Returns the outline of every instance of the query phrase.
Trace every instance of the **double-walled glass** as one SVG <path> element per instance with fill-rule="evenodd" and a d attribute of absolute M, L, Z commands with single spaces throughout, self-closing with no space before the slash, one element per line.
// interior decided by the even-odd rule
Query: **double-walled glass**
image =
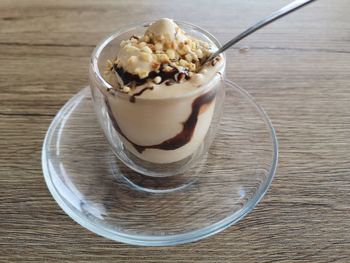
<path fill-rule="evenodd" d="M 225 68 L 225 56 L 223 60 L 223 67 L 213 78 L 199 88 L 193 91 L 169 98 L 145 98 L 139 97 L 131 99 L 130 95 L 112 89 L 112 85 L 104 79 L 102 73 L 106 68 L 106 61 L 115 59 L 119 49 L 119 45 L 122 40 L 128 39 L 133 35 L 143 35 L 147 24 L 133 27 L 123 28 L 105 39 L 96 47 L 92 55 L 91 60 L 89 76 L 94 105 L 98 120 L 113 151 L 120 160 L 131 169 L 148 176 L 167 176 L 179 174 L 197 163 L 207 152 L 212 142 L 219 123 L 225 96 L 223 79 Z M 189 35 L 208 42 L 217 47 L 220 46 L 219 42 L 210 34 L 199 27 L 179 21 L 175 22 Z M 176 88 L 175 84 L 168 88 Z"/>

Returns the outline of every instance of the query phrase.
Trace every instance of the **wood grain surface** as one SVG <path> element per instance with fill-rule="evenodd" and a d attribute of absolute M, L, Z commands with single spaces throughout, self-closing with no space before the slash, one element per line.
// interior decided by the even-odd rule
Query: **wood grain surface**
<path fill-rule="evenodd" d="M 41 168 L 41 146 L 48 126 L 57 112 L 68 99 L 88 83 L 88 66 L 90 53 L 100 39 L 120 26 L 163 17 L 169 17 L 194 23 L 207 29 L 223 42 L 241 31 L 255 21 L 287 3 L 286 0 L 268 0 L 164 1 L 160 0 L 148 1 L 76 1 L 0 0 L 0 258 L 0 262 L 257 262 L 261 263 L 280 262 L 350 262 L 350 64 L 350 2 L 346 0 L 320 0 L 300 11 L 256 33 L 228 52 L 228 77 L 251 93 L 269 115 L 276 129 L 280 148 L 279 166 L 272 186 L 262 201 L 250 214 L 237 224 L 214 236 L 196 243 L 165 248 L 137 247 L 114 242 L 95 235 L 72 221 L 57 205 L 46 188 Z"/>

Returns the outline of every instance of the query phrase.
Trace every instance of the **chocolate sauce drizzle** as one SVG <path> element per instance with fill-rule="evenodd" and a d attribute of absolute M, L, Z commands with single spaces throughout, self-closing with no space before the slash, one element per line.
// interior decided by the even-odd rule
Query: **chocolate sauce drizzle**
<path fill-rule="evenodd" d="M 111 108 L 109 104 L 108 99 L 105 100 L 107 107 L 108 114 L 112 122 L 114 129 L 121 135 L 130 143 L 131 143 L 136 150 L 140 153 L 147 149 L 174 150 L 183 146 L 189 142 L 192 137 L 198 120 L 198 116 L 202 107 L 208 105 L 212 102 L 216 95 L 216 90 L 214 89 L 198 97 L 193 101 L 192 105 L 192 109 L 191 113 L 187 119 L 183 124 L 183 130 L 170 139 L 166 140 L 159 144 L 146 146 L 139 145 L 131 141 L 123 132 L 120 128 L 116 120 L 113 115 Z"/>
<path fill-rule="evenodd" d="M 155 88 L 153 87 L 146 87 L 144 88 L 140 91 L 136 93 L 134 93 L 134 94 L 130 96 L 129 101 L 133 103 L 135 103 L 136 99 L 136 98 L 134 97 L 139 96 L 145 92 L 147 90 L 152 90 Z"/>
<path fill-rule="evenodd" d="M 142 79 L 139 78 L 138 75 L 129 73 L 122 68 L 118 68 L 116 64 L 114 64 L 113 67 L 115 71 L 119 76 L 122 80 L 124 85 L 131 85 L 129 84 L 134 83 L 137 85 L 142 85 L 146 83 L 147 81 L 147 77 Z"/>
<path fill-rule="evenodd" d="M 179 71 L 177 68 L 171 66 L 166 64 L 162 64 L 160 67 L 159 72 L 153 71 L 151 71 L 147 77 L 141 79 L 137 74 L 132 74 L 117 66 L 118 65 L 114 63 L 113 68 L 122 80 L 124 85 L 130 86 L 134 85 L 139 86 L 137 85 L 142 85 L 146 83 L 148 79 L 153 79 L 158 76 L 162 77 L 161 78 L 161 82 L 163 82 L 167 80 L 173 80 L 177 82 L 179 82 L 184 79 L 184 78 L 189 79 L 188 72 L 188 70 Z M 170 66 L 171 70 L 165 70 L 165 68 L 169 68 Z"/>
<path fill-rule="evenodd" d="M 175 82 L 171 80 L 167 80 L 165 83 L 166 86 L 170 86 L 174 84 Z"/>

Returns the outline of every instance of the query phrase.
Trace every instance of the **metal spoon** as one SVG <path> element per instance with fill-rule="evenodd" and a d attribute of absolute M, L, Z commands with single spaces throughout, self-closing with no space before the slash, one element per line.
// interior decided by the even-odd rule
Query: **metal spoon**
<path fill-rule="evenodd" d="M 271 14 L 271 15 L 261 20 L 240 34 L 231 40 L 221 47 L 214 53 L 207 58 L 208 59 L 201 64 L 203 64 L 208 62 L 212 60 L 216 57 L 221 53 L 229 48 L 244 38 L 261 28 L 280 18 L 309 4 L 316 0 L 296 0 Z"/>

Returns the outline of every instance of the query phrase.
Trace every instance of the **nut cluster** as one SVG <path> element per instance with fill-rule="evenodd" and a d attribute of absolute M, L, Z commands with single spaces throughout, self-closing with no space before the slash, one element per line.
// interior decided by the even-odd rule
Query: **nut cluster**
<path fill-rule="evenodd" d="M 158 36 L 156 39 L 154 36 L 145 34 L 143 37 L 133 36 L 127 40 L 122 41 L 120 44 L 120 48 L 130 55 L 127 60 L 127 65 L 121 63 L 119 56 L 114 62 L 118 67 L 130 68 L 134 69 L 134 73 L 138 75 L 140 79 L 147 78 L 151 71 L 158 72 L 161 68 L 165 71 L 170 71 L 176 68 L 180 71 L 187 71 L 190 73 L 197 72 L 201 63 L 201 61 L 210 55 L 209 44 L 203 41 L 189 37 L 176 37 L 173 41 L 166 37 Z M 162 80 L 157 77 L 152 81 L 159 84 Z M 143 67 L 139 65 L 143 63 Z"/>

